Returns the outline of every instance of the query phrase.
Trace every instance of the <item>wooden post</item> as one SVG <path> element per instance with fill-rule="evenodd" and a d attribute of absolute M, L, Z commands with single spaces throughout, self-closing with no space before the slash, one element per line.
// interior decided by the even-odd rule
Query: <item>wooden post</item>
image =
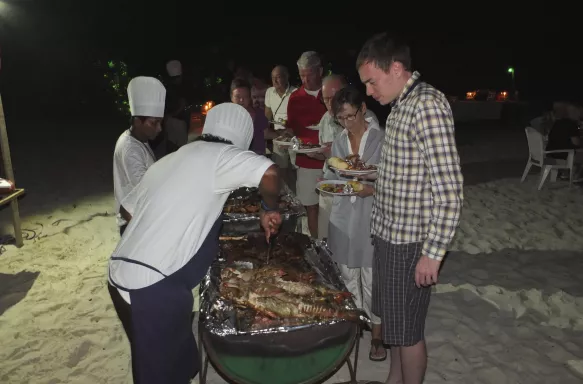
<path fill-rule="evenodd" d="M 12 166 L 10 150 L 5 120 L 1 95 L 0 96 L 0 147 L 6 178 L 11 181 L 16 185 Z M 12 218 L 14 230 L 15 243 L 17 247 L 22 247 L 23 241 L 20 216 L 19 212 L 18 199 L 16 198 L 11 199 L 10 203 L 12 212 Z"/>

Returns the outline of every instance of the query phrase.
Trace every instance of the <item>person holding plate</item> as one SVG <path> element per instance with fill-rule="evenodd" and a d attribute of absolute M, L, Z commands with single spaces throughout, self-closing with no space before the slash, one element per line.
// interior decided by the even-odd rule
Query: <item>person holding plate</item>
<path fill-rule="evenodd" d="M 357 196 L 334 196 L 328 230 L 328 242 L 334 261 L 338 264 L 344 281 L 348 289 L 354 296 L 355 304 L 366 312 L 372 322 L 372 340 L 369 358 L 374 361 L 382 361 L 386 359 L 387 353 L 383 346 L 381 338 L 381 319 L 371 312 L 372 291 L 372 263 L 374 249 L 371 241 L 370 230 L 370 219 L 372 210 L 374 189 L 371 185 L 365 183 Z M 351 85 L 336 92 L 332 100 L 332 115 L 344 129 L 333 141 L 331 149 L 331 156 L 343 159 L 356 154 L 368 165 L 376 165 L 380 160 L 384 137 L 384 133 L 374 119 L 365 119 L 367 110 L 363 94 Z M 354 178 L 339 171 L 335 172 L 327 168 L 323 178 L 330 180 L 351 180 Z"/>

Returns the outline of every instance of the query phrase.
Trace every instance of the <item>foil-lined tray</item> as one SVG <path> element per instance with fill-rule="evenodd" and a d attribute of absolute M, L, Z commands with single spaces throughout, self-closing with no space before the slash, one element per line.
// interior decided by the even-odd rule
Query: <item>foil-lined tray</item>
<path fill-rule="evenodd" d="M 306 212 L 304 207 L 301 203 L 293 194 L 287 185 L 284 185 L 280 197 L 280 201 L 286 202 L 286 208 L 280 212 L 284 221 L 294 218 L 305 216 Z M 259 211 L 251 213 L 235 213 L 223 211 L 223 223 L 230 223 L 250 221 L 259 221 Z M 226 205 L 230 203 L 230 201 L 235 200 L 243 201 L 250 198 L 258 196 L 259 192 L 257 188 L 241 188 L 232 192 L 227 201 Z"/>
<path fill-rule="evenodd" d="M 200 286 L 201 292 L 200 320 L 203 327 L 212 334 L 218 336 L 235 336 L 282 333 L 320 326 L 332 325 L 348 321 L 343 319 L 330 319 L 324 320 L 306 319 L 299 325 L 296 321 L 293 325 L 279 325 L 258 329 L 240 329 L 237 309 L 231 301 L 223 298 L 220 293 L 221 272 L 227 264 L 224 254 L 220 254 L 212 265 Z M 305 235 L 297 233 L 292 233 L 285 236 L 297 236 L 299 241 L 307 244 L 304 250 L 304 259 L 318 276 L 318 281 L 338 291 L 348 291 L 341 277 L 338 267 L 331 257 L 331 253 L 324 241 L 314 240 Z M 343 308 L 350 311 L 358 311 L 351 297 L 344 301 Z M 366 322 L 370 320 L 361 312 L 358 320 Z M 258 234 L 250 234 L 247 236 L 255 236 Z"/>

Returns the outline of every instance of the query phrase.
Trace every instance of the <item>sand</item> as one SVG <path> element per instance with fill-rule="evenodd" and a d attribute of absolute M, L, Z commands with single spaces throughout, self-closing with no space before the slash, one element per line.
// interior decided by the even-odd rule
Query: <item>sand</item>
<path fill-rule="evenodd" d="M 519 179 L 526 160 L 523 135 L 519 129 L 499 136 L 482 130 L 467 140 L 460 139 L 460 151 L 466 176 L 465 203 L 461 224 L 433 295 L 427 326 L 429 361 L 426 383 L 580 383 L 583 379 L 583 251 L 583 188 L 568 188 L 565 182 L 548 183 L 541 192 L 536 190 L 537 175 L 532 175 L 522 185 Z M 69 138 L 71 144 L 65 152 L 46 145 L 44 139 L 13 146 L 13 158 L 18 185 L 28 188 L 28 195 L 21 202 L 26 239 L 24 248 L 4 245 L 0 258 L 0 383 L 11 383 L 130 383 L 129 347 L 106 290 L 106 262 L 119 237 L 112 212 L 111 167 L 112 136 L 103 135 L 88 146 L 80 138 Z M 385 380 L 389 362 L 373 363 L 367 359 L 370 335 L 365 333 L 360 349 L 358 379 Z M 10 232 L 9 211 L 1 211 L 2 235 Z M 328 383 L 348 380 L 348 371 L 344 366 Z M 224 383 L 211 368 L 208 377 L 209 383 Z"/>

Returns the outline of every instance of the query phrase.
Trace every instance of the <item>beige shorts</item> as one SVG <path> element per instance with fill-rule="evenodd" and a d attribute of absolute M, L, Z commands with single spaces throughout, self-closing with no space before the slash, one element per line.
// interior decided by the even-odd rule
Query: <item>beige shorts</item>
<path fill-rule="evenodd" d="M 323 173 L 322 169 L 316 169 L 298 168 L 297 172 L 296 193 L 298 200 L 305 206 L 319 205 L 319 195 L 316 190 L 316 186 L 318 179 L 323 177 Z"/>

